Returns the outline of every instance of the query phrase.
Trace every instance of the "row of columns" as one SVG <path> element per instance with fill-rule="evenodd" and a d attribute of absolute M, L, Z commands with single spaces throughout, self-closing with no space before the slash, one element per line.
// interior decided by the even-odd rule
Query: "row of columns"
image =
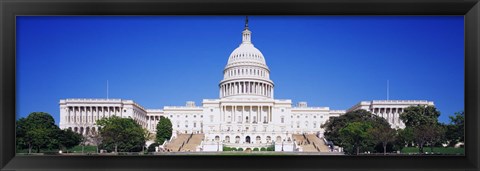
<path fill-rule="evenodd" d="M 138 110 L 134 109 L 133 112 L 133 118 L 136 122 L 144 127 L 147 127 L 147 118 L 146 114 Z"/>
<path fill-rule="evenodd" d="M 160 116 L 147 116 L 147 120 L 148 124 L 150 130 L 156 130 L 156 126 L 157 126 L 159 119 L 160 121 Z"/>
<path fill-rule="evenodd" d="M 122 115 L 122 112 L 120 107 L 107 107 L 101 106 L 103 107 L 97 106 L 74 106 L 70 107 L 67 107 L 67 114 L 65 120 L 69 123 L 95 123 L 95 121 L 100 119 L 104 117 L 109 117 L 112 115 Z"/>
<path fill-rule="evenodd" d="M 254 123 L 263 122 L 265 123 L 272 122 L 272 110 L 273 110 L 272 106 L 248 106 L 224 105 L 222 106 L 221 107 L 221 120 L 222 122 L 243 123 Z M 256 112 L 252 112 L 254 107 L 256 107 Z M 266 109 L 266 113 L 264 115 L 263 110 Z M 245 112 L 247 107 L 249 112 Z M 231 120 L 227 120 L 229 115 Z M 239 113 L 238 109 L 241 109 Z M 239 116 L 240 120 L 238 118 Z M 245 119 L 245 121 L 242 120 Z"/>
<path fill-rule="evenodd" d="M 244 69 L 234 69 L 228 70 L 226 74 L 228 74 L 228 77 L 226 75 L 223 77 L 227 78 L 231 77 L 236 76 L 251 75 L 260 77 L 269 78 L 268 72 L 266 70 L 256 69 L 246 68 Z"/>
<path fill-rule="evenodd" d="M 221 85 L 220 91 L 221 97 L 240 94 L 252 94 L 261 95 L 269 97 L 273 97 L 273 86 L 270 84 L 256 82 L 250 81 L 244 81 L 242 82 L 235 82 L 224 84 Z"/>
<path fill-rule="evenodd" d="M 400 124 L 400 120 L 399 115 L 403 112 L 403 108 L 373 108 L 373 112 L 372 113 L 376 114 L 378 116 L 385 118 L 390 124 L 394 125 L 398 125 Z"/>

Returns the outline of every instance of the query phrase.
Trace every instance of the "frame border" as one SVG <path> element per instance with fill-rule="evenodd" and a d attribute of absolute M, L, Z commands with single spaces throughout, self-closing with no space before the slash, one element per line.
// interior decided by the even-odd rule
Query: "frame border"
<path fill-rule="evenodd" d="M 479 76 L 480 18 L 480 5 L 477 0 L 364 0 L 360 1 L 342 0 L 231 0 L 227 2 L 220 0 L 208 0 L 200 2 L 193 0 L 97 0 L 0 0 L 0 21 L 1 25 L 0 58 L 0 170 L 110 170 L 114 169 L 133 170 L 257 170 L 275 169 L 280 170 L 463 170 L 479 170 L 480 154 L 478 144 L 480 139 L 479 100 L 478 81 Z M 397 156 L 393 157 L 377 156 L 264 156 L 129 156 L 15 156 L 15 86 L 16 82 L 15 73 L 15 50 L 16 46 L 15 37 L 15 19 L 17 15 L 196 15 L 464 15 L 465 23 L 465 92 L 466 134 L 466 151 L 465 156 Z"/>

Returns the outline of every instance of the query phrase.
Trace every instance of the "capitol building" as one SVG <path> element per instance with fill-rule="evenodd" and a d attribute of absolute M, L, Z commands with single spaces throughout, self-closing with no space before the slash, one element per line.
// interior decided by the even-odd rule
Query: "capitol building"
<path fill-rule="evenodd" d="M 332 110 L 328 107 L 313 107 L 304 102 L 293 104 L 291 99 L 274 99 L 275 82 L 270 77 L 271 72 L 267 64 L 265 56 L 252 44 L 252 33 L 249 28 L 247 18 L 242 35 L 242 40 L 240 44 L 230 55 L 223 71 L 223 79 L 218 83 L 219 93 L 219 99 L 203 99 L 202 104 L 197 106 L 193 101 L 187 101 L 185 106 L 166 106 L 161 109 L 146 109 L 132 100 L 122 99 L 60 99 L 60 129 L 70 129 L 84 135 L 92 134 L 100 128 L 94 123 L 100 119 L 111 116 L 128 117 L 133 119 L 149 131 L 154 132 L 161 116 L 171 120 L 173 129 L 173 137 L 161 146 L 169 151 L 222 151 L 222 147 L 231 147 L 249 149 L 275 146 L 275 151 L 292 151 L 327 152 L 331 151 L 331 147 L 327 147 L 327 142 L 323 137 L 324 131 L 321 127 L 328 119 L 339 116 L 353 110 L 363 109 L 384 118 L 390 123 L 392 128 L 405 128 L 404 123 L 399 119 L 399 115 L 406 107 L 414 105 L 434 105 L 432 101 L 420 100 L 380 100 L 362 101 L 345 110 Z"/>

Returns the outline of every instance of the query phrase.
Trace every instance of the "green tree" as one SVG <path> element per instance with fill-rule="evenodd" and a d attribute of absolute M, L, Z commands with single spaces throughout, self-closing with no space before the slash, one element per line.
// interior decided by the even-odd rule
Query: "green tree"
<path fill-rule="evenodd" d="M 371 123 L 365 122 L 351 122 L 353 123 L 348 123 L 345 127 L 340 129 L 339 134 L 340 132 L 340 137 L 339 137 L 342 141 L 342 142 L 341 146 L 346 147 L 348 148 L 346 149 L 351 149 L 353 150 L 348 152 L 351 154 L 355 153 L 353 151 L 354 149 L 357 156 L 360 152 L 360 148 L 365 147 L 370 144 L 369 143 L 370 135 L 368 131 L 368 130 L 372 128 L 372 127 Z"/>
<path fill-rule="evenodd" d="M 110 116 L 112 117 L 102 119 L 97 121 L 97 125 L 102 127 L 99 132 L 103 139 L 101 146 L 106 149 L 112 151 L 116 153 L 119 151 L 124 152 L 137 152 L 141 151 L 145 143 L 143 128 L 136 122 L 130 118 L 122 118 L 115 116 Z"/>
<path fill-rule="evenodd" d="M 144 134 L 142 134 L 145 140 L 145 143 L 142 148 L 143 152 L 145 152 L 144 149 L 147 148 L 146 143 L 146 141 L 150 140 L 152 138 L 152 134 L 148 129 L 144 128 L 143 127 L 143 131 L 142 133 Z"/>
<path fill-rule="evenodd" d="M 173 130 L 171 121 L 169 119 L 162 116 L 160 116 L 160 119 L 158 125 L 157 123 L 156 132 L 156 142 L 159 144 L 163 144 L 165 140 L 169 140 L 171 138 L 172 134 L 172 130 Z"/>
<path fill-rule="evenodd" d="M 42 112 L 34 112 L 30 114 L 25 118 L 20 118 L 16 123 L 16 139 L 17 147 L 25 147 L 29 149 L 29 153 L 31 153 L 33 148 L 35 148 L 38 154 L 42 148 L 50 148 L 50 149 L 59 147 L 59 142 L 57 138 L 60 129 L 58 127 L 55 123 L 54 119 L 50 114 Z"/>
<path fill-rule="evenodd" d="M 400 114 L 400 119 L 405 123 L 406 127 L 413 130 L 413 138 L 419 149 L 419 153 L 423 153 L 425 144 L 428 143 L 434 143 L 442 139 L 444 132 L 440 127 L 438 120 L 440 113 L 434 106 L 424 106 L 418 105 L 416 106 L 412 106 L 405 108 L 403 113 Z"/>
<path fill-rule="evenodd" d="M 397 150 L 401 150 L 404 148 L 402 147 L 408 146 L 412 142 L 414 141 L 413 130 L 412 128 L 408 127 L 407 127 L 403 129 L 398 129 L 397 132 L 397 137 L 395 141 L 395 146 Z"/>
<path fill-rule="evenodd" d="M 449 116 L 450 120 L 450 124 L 446 125 L 446 137 L 447 141 L 449 141 L 450 146 L 453 146 L 459 142 L 464 142 L 465 140 L 464 131 L 465 133 L 465 128 L 464 119 L 465 119 L 464 115 L 464 111 L 460 111 L 462 112 L 457 112 L 453 115 L 455 116 Z"/>
<path fill-rule="evenodd" d="M 322 127 L 325 131 L 324 134 L 325 138 L 331 141 L 335 144 L 339 144 L 338 145 L 343 143 L 342 138 L 340 138 L 340 130 L 346 126 L 348 124 L 354 122 L 366 122 L 370 123 L 373 127 L 385 127 L 385 126 L 389 127 L 390 125 L 384 118 L 376 116 L 369 112 L 365 110 L 356 110 L 354 111 L 350 111 L 343 115 L 329 119 Z"/>
<path fill-rule="evenodd" d="M 90 140 L 92 144 L 96 146 L 96 153 L 99 153 L 99 146 L 101 145 L 103 138 L 99 133 L 95 132 L 93 132 L 93 133 L 87 136 L 89 140 Z"/>
<path fill-rule="evenodd" d="M 383 150 L 384 155 L 386 155 L 387 148 L 387 144 L 391 142 L 395 141 L 396 137 L 396 131 L 390 127 L 384 126 L 382 127 L 374 127 L 368 130 L 368 135 L 369 133 L 371 137 L 374 142 L 382 144 Z"/>
<path fill-rule="evenodd" d="M 405 108 L 403 113 L 400 114 L 400 119 L 405 123 L 406 127 L 412 127 L 414 128 L 423 125 L 430 125 L 437 124 L 438 122 L 438 117 L 440 116 L 440 112 L 433 106 L 423 106 L 417 105 L 419 106 L 412 106 Z"/>
<path fill-rule="evenodd" d="M 60 130 L 58 134 L 58 139 L 61 147 L 65 148 L 65 150 L 71 149 L 72 148 L 79 144 L 82 140 L 82 135 L 78 134 L 69 129 L 64 129 L 66 130 Z"/>

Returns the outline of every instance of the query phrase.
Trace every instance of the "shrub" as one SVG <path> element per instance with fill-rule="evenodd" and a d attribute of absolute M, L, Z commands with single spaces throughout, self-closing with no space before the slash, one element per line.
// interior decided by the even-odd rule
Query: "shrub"
<path fill-rule="evenodd" d="M 269 151 L 275 151 L 275 150 L 274 146 L 270 146 L 269 148 L 268 146 L 266 150 Z"/>
<path fill-rule="evenodd" d="M 244 151 L 243 148 L 238 148 L 237 151 Z"/>
<path fill-rule="evenodd" d="M 259 150 L 262 151 L 266 151 L 266 148 L 263 147 Z"/>
<path fill-rule="evenodd" d="M 258 148 L 254 148 L 253 151 L 259 151 L 259 149 Z"/>
<path fill-rule="evenodd" d="M 223 146 L 223 151 L 237 151 L 237 149 L 233 147 L 231 147 Z"/>
<path fill-rule="evenodd" d="M 157 143 L 152 143 L 149 147 L 148 145 L 148 150 L 146 151 L 151 152 L 155 152 L 155 147 L 159 146 L 159 144 Z"/>

